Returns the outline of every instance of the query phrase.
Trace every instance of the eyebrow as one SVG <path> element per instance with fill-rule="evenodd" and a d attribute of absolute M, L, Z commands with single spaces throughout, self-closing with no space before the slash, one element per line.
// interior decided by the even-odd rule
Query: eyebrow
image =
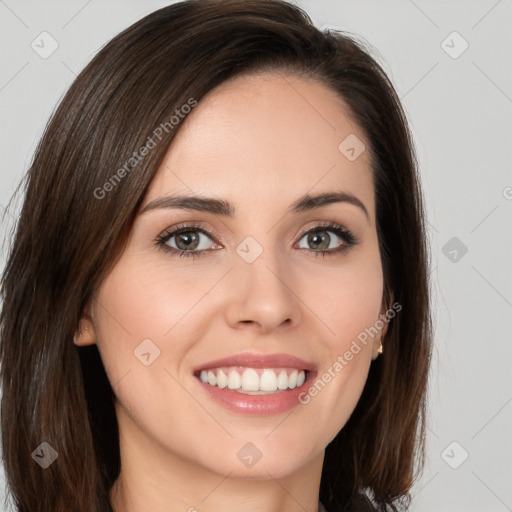
<path fill-rule="evenodd" d="M 189 195 L 176 194 L 156 199 L 147 204 L 140 212 L 141 215 L 151 210 L 160 209 L 174 208 L 200 211 L 220 216 L 233 217 L 236 210 L 233 204 L 228 201 L 220 199 L 195 195 Z M 288 212 L 297 213 L 311 210 L 335 203 L 349 203 L 361 209 L 369 220 L 369 214 L 364 204 L 355 196 L 347 192 L 339 191 L 340 192 L 325 193 L 314 195 L 307 194 L 303 196 L 296 201 L 289 207 Z"/>

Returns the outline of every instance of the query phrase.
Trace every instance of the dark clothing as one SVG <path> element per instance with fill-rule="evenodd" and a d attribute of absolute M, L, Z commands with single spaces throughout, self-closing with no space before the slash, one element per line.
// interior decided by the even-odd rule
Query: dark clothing
<path fill-rule="evenodd" d="M 340 508 L 340 507 L 333 509 L 332 507 L 328 509 L 320 503 L 320 511 L 324 510 L 327 512 L 378 512 L 379 509 L 374 506 L 369 499 L 365 494 L 359 494 L 352 500 L 351 504 L 347 507 Z"/>

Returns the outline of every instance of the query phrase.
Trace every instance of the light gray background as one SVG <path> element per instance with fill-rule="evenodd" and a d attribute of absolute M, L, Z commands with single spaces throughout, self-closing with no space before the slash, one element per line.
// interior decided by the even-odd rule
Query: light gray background
<path fill-rule="evenodd" d="M 436 331 L 429 406 L 428 459 L 424 473 L 413 489 L 412 512 L 470 511 L 512 511 L 512 347 L 510 334 L 512 326 L 512 231 L 511 227 L 512 201 L 512 129 L 512 78 L 511 74 L 512 24 L 512 0 L 447 1 L 405 0 L 384 1 L 306 0 L 299 2 L 319 26 L 337 28 L 361 35 L 379 50 L 382 63 L 394 83 L 407 111 L 415 137 L 428 210 L 433 263 L 432 281 Z M 1 137 L 0 214 L 29 164 L 36 143 L 52 110 L 76 75 L 105 42 L 145 14 L 173 2 L 130 0 L 15 1 L 0 0 L 0 38 L 2 51 L 0 81 Z M 30 47 L 44 30 L 58 42 L 58 49 L 45 60 Z M 18 210 L 13 206 L 0 227 L 2 240 Z"/>

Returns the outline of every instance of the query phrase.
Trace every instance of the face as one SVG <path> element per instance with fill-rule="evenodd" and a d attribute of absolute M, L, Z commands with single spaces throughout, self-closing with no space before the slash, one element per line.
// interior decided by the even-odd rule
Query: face
<path fill-rule="evenodd" d="M 365 135 L 348 115 L 346 105 L 333 91 L 311 79 L 269 73 L 235 78 L 212 91 L 186 116 L 147 192 L 124 253 L 101 285 L 90 305 L 88 335 L 74 338 L 77 344 L 97 343 L 108 376 L 115 393 L 121 443 L 171 464 L 187 462 L 198 468 L 233 477 L 265 478 L 269 472 L 277 479 L 323 456 L 323 451 L 347 421 L 360 397 L 381 337 L 364 335 L 382 313 L 383 278 L 376 228 L 374 190 Z"/>

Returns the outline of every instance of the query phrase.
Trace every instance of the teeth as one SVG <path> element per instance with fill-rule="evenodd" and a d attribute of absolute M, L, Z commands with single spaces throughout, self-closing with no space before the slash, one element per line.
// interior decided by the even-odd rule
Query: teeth
<path fill-rule="evenodd" d="M 286 371 L 282 370 L 279 374 L 278 378 L 277 379 L 277 388 L 281 390 L 287 389 L 289 380 Z"/>
<path fill-rule="evenodd" d="M 259 386 L 259 390 L 264 391 L 277 391 L 277 377 L 274 371 L 265 369 L 263 373 L 260 378 Z"/>
<path fill-rule="evenodd" d="M 297 383 L 297 378 L 298 374 L 297 370 L 294 370 L 290 375 L 288 378 L 288 387 L 292 389 L 296 387 Z"/>
<path fill-rule="evenodd" d="M 260 381 L 259 377 L 256 371 L 252 369 L 248 369 L 243 372 L 242 377 L 242 390 L 247 391 L 260 391 L 259 387 Z"/>
<path fill-rule="evenodd" d="M 208 383 L 214 386 L 218 383 L 217 382 L 216 376 L 212 371 L 208 371 L 207 375 L 207 379 Z"/>
<path fill-rule="evenodd" d="M 216 377 L 217 379 L 217 386 L 222 389 L 226 387 L 228 383 L 228 378 L 226 374 L 221 370 L 219 370 Z"/>
<path fill-rule="evenodd" d="M 234 371 L 236 370 L 232 370 L 229 372 L 228 383 L 228 388 L 231 389 L 237 389 L 241 387 L 242 383 L 241 377 L 238 372 Z"/>
<path fill-rule="evenodd" d="M 270 369 L 236 368 L 217 369 L 201 370 L 199 377 L 203 383 L 218 387 L 222 389 L 226 388 L 247 394 L 271 394 L 302 386 L 306 379 L 306 374 L 304 370 L 290 369 Z"/>

